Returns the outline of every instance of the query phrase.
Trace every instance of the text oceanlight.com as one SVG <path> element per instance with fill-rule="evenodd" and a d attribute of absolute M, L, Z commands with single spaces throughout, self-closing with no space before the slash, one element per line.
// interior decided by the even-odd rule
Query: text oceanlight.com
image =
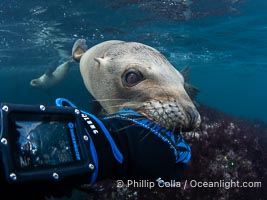
<path fill-rule="evenodd" d="M 243 182 L 230 180 L 230 181 L 221 180 L 217 181 L 204 181 L 190 180 L 186 180 L 182 182 L 176 181 L 175 180 L 165 181 L 160 178 L 156 179 L 156 181 L 142 180 L 126 180 L 128 181 L 117 180 L 117 186 L 118 188 L 125 187 L 148 188 L 150 189 L 155 187 L 168 188 L 182 188 L 184 189 L 188 187 L 193 188 L 223 188 L 227 189 L 234 188 L 257 188 L 261 187 L 262 183 L 260 181 L 258 182 Z"/>

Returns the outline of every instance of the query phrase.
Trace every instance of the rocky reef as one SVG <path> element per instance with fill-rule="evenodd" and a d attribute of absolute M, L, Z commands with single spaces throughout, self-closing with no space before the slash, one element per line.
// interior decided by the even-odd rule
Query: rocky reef
<path fill-rule="evenodd" d="M 155 187 L 151 188 L 145 187 L 117 187 L 116 182 L 111 180 L 102 181 L 96 184 L 89 193 L 82 196 L 85 199 L 166 199 L 216 199 L 220 200 L 233 199 L 265 199 L 267 195 L 266 181 L 267 173 L 267 158 L 266 154 L 267 142 L 267 124 L 260 121 L 252 121 L 244 119 L 238 119 L 228 115 L 215 109 L 204 105 L 200 105 L 199 110 L 202 117 L 202 123 L 200 129 L 196 132 L 191 132 L 184 135 L 185 138 L 190 145 L 192 150 L 192 158 L 188 166 L 185 180 L 179 184 L 171 184 L 164 187 Z"/>

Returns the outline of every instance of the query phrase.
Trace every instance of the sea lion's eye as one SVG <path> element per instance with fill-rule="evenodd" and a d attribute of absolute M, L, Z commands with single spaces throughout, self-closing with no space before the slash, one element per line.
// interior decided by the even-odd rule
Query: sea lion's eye
<path fill-rule="evenodd" d="M 137 84 L 143 80 L 143 77 L 141 73 L 134 71 L 129 71 L 125 73 L 124 78 L 124 84 L 129 87 L 131 87 Z"/>

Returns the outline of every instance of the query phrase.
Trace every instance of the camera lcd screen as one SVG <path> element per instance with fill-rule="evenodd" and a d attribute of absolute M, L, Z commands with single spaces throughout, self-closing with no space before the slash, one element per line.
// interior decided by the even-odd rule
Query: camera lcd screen
<path fill-rule="evenodd" d="M 12 133 L 11 148 L 13 156 L 13 160 L 18 171 L 25 171 L 29 170 L 50 168 L 73 164 L 81 161 L 80 145 L 77 141 L 77 133 L 75 119 L 72 115 L 48 114 L 30 114 L 12 113 L 10 116 L 9 125 L 9 129 Z"/>

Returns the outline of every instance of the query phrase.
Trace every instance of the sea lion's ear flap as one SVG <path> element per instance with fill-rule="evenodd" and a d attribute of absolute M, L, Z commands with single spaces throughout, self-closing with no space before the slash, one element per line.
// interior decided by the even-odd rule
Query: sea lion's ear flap
<path fill-rule="evenodd" d="M 74 44 L 72 50 L 72 56 L 73 60 L 77 61 L 78 62 L 79 62 L 82 56 L 85 52 L 87 49 L 86 40 L 84 39 L 78 39 Z"/>
<path fill-rule="evenodd" d="M 53 71 L 55 70 L 50 67 L 48 67 L 45 72 L 45 75 L 49 77 L 52 77 L 53 75 Z"/>

